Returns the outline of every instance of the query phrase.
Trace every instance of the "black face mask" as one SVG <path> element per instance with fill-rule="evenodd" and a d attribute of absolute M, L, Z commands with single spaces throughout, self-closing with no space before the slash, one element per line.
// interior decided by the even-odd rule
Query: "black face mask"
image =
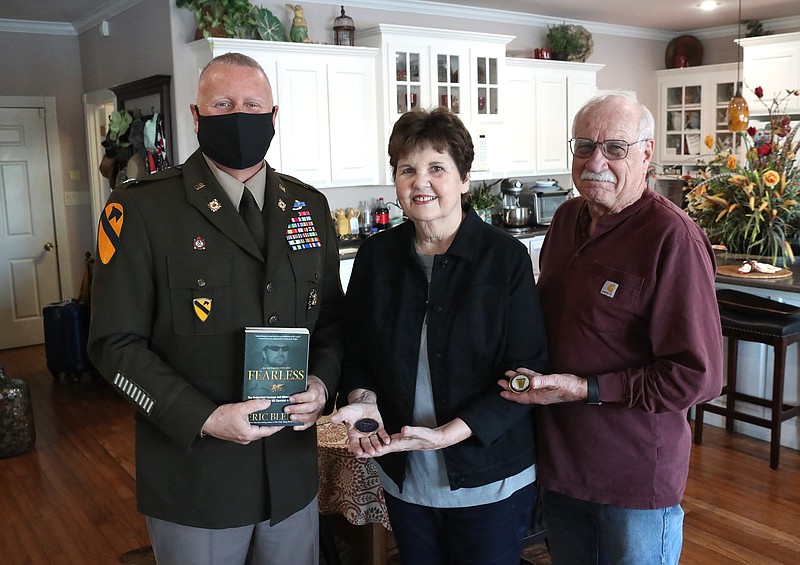
<path fill-rule="evenodd" d="M 194 106 L 198 117 L 198 131 L 197 136 L 201 151 L 214 161 L 225 167 L 241 170 L 254 166 L 264 159 L 275 133 L 273 122 L 273 112 L 263 114 L 237 113 L 207 116 L 200 116 L 198 107 Z"/>

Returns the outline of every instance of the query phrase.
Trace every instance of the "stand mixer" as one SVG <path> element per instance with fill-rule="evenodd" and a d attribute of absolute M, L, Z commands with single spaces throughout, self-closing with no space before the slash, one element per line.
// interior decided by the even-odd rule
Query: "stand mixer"
<path fill-rule="evenodd" d="M 503 195 L 503 207 L 502 218 L 503 224 L 509 231 L 518 232 L 523 232 L 527 230 L 530 217 L 530 208 L 527 206 L 522 206 L 520 202 L 520 197 L 523 191 L 522 183 L 518 180 L 514 179 L 504 179 L 501 183 L 501 192 Z"/>

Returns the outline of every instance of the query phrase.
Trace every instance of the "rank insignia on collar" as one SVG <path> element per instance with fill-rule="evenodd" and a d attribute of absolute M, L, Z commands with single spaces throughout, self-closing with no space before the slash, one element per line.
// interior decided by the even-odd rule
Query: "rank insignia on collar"
<path fill-rule="evenodd" d="M 309 293 L 308 297 L 307 308 L 309 310 L 316 306 L 318 302 L 318 296 L 317 291 L 316 289 L 312 289 Z"/>
<path fill-rule="evenodd" d="M 201 322 L 205 322 L 210 315 L 211 311 L 212 303 L 212 299 L 208 298 L 194 298 L 193 301 L 193 305 L 194 311 L 196 315 Z"/>
<path fill-rule="evenodd" d="M 193 187 L 195 190 L 199 190 L 205 187 L 205 184 L 202 182 L 198 182 L 198 183 L 193 186 Z"/>
<path fill-rule="evenodd" d="M 277 204 L 279 208 L 283 211 L 285 211 L 287 206 L 285 202 L 281 199 L 279 199 Z"/>
<path fill-rule="evenodd" d="M 279 183 L 278 187 L 282 192 L 286 193 L 286 189 L 282 183 Z"/>
<path fill-rule="evenodd" d="M 205 242 L 202 236 L 197 236 L 193 241 L 193 249 L 198 250 L 205 250 Z"/>
<path fill-rule="evenodd" d="M 215 213 L 220 210 L 222 206 L 219 201 L 215 198 L 216 199 L 211 200 L 207 205 L 210 210 Z"/>
<path fill-rule="evenodd" d="M 99 223 L 98 234 L 98 253 L 103 265 L 108 264 L 114 256 L 120 241 L 124 217 L 124 212 L 122 204 L 114 202 L 109 204 L 105 207 Z"/>
<path fill-rule="evenodd" d="M 302 209 L 302 208 L 306 207 L 306 203 L 303 201 L 295 200 L 293 205 L 292 208 L 293 211 L 297 211 Z"/>

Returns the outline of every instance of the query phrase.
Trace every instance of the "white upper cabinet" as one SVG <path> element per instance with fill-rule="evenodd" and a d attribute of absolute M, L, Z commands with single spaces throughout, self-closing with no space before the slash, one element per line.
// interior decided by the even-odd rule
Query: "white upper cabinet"
<path fill-rule="evenodd" d="M 704 141 L 707 136 L 711 136 L 719 147 L 738 152 L 740 141 L 727 127 L 727 107 L 736 90 L 736 63 L 661 70 L 657 72 L 659 91 L 658 112 L 655 116 L 657 137 L 656 141 L 657 163 L 664 167 L 664 173 L 671 175 L 689 174 L 696 170 L 698 159 L 710 160 L 715 152 L 706 146 Z"/>
<path fill-rule="evenodd" d="M 267 155 L 268 163 L 277 170 L 319 187 L 374 185 L 379 183 L 379 153 L 376 96 L 376 48 L 332 46 L 251 40 L 210 38 L 197 41 L 191 45 L 198 71 L 215 56 L 228 52 L 239 52 L 251 57 L 260 63 L 271 80 L 275 97 L 275 104 L 279 106 L 275 138 Z M 184 107 L 193 101 L 177 100 L 176 107 Z"/>
<path fill-rule="evenodd" d="M 502 90 L 505 55 L 505 47 L 513 36 L 381 24 L 355 33 L 358 44 L 380 49 L 379 66 L 379 104 L 382 114 L 381 135 L 382 183 L 392 183 L 386 148 L 394 124 L 403 113 L 412 109 L 445 106 L 458 115 L 470 131 L 476 151 L 472 172 L 472 179 L 488 178 L 501 170 L 503 161 L 502 148 L 502 121 L 506 115 Z"/>
<path fill-rule="evenodd" d="M 785 94 L 786 90 L 794 90 L 800 88 L 800 32 L 747 38 L 738 40 L 743 49 L 743 75 L 745 86 L 743 94 L 748 103 L 751 115 L 767 115 L 767 109 L 753 94 L 754 88 L 761 86 L 763 90 L 763 102 L 769 106 L 777 95 Z M 800 96 L 790 96 L 787 100 L 786 110 L 790 113 L 800 113 Z"/>
<path fill-rule="evenodd" d="M 596 74 L 604 65 L 549 61 L 518 58 L 507 58 L 506 63 L 506 79 L 503 85 L 504 96 L 508 102 L 504 118 L 505 160 L 505 170 L 507 175 L 527 175 L 564 174 L 569 172 L 570 156 L 568 145 L 573 117 L 577 111 L 596 91 Z"/>

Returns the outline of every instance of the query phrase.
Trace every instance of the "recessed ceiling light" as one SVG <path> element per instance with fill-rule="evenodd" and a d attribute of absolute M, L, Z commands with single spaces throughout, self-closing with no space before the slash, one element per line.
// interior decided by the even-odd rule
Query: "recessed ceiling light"
<path fill-rule="evenodd" d="M 713 0 L 706 0 L 697 5 L 700 9 L 706 11 L 710 11 L 715 9 L 720 6 L 720 3 L 716 2 Z"/>

